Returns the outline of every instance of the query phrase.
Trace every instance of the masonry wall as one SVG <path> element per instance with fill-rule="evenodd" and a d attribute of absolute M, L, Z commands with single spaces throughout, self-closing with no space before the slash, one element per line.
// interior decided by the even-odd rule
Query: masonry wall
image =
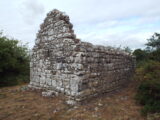
<path fill-rule="evenodd" d="M 78 75 L 81 76 L 81 79 L 79 88 L 80 96 L 79 95 L 80 100 L 85 99 L 89 97 L 98 95 L 103 93 L 112 91 L 121 87 L 122 87 L 128 83 L 132 77 L 134 72 L 134 69 L 135 59 L 131 56 L 125 53 L 119 52 L 113 49 L 108 48 L 100 46 L 87 45 L 86 43 L 82 43 L 81 47 L 82 46 L 87 49 L 85 50 L 88 52 L 80 52 L 78 56 L 80 56 L 79 59 L 81 61 L 78 61 L 82 64 L 83 68 L 79 73 Z"/>
<path fill-rule="evenodd" d="M 123 51 L 116 50 L 110 47 L 98 46 L 93 45 L 90 43 L 82 42 L 78 39 L 76 37 L 72 28 L 74 26 L 70 22 L 68 16 L 64 13 L 57 10 L 54 10 L 48 13 L 46 18 L 43 23 L 40 27 L 40 31 L 38 32 L 36 42 L 34 47 L 32 51 L 30 66 L 30 87 L 38 89 L 47 89 L 55 91 L 59 93 L 64 93 L 72 99 L 78 101 L 94 96 L 98 95 L 102 93 L 112 91 L 121 87 L 129 82 L 134 72 L 135 60 L 133 56 L 128 54 Z"/>

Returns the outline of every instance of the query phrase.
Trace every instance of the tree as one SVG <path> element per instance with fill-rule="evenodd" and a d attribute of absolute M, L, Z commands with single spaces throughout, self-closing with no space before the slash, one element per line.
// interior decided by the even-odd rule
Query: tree
<path fill-rule="evenodd" d="M 149 40 L 148 38 L 148 43 L 146 44 L 147 46 L 146 50 L 148 48 L 149 55 L 149 59 L 157 61 L 160 61 L 160 34 L 158 33 L 154 33 L 154 35 L 152 35 L 152 36 Z"/>
<path fill-rule="evenodd" d="M 8 38 L 1 33 L 0 34 L 0 86 L 4 86 L 13 85 L 17 84 L 21 82 L 27 82 L 29 79 L 29 57 L 26 46 L 23 45 L 23 46 L 18 45 L 19 41 L 17 40 L 12 39 Z"/>
<path fill-rule="evenodd" d="M 138 65 L 145 62 L 149 60 L 160 61 L 160 34 L 158 33 L 154 33 L 150 39 L 148 39 L 148 42 L 146 44 L 146 48 L 145 50 L 137 49 L 133 52 L 134 53 L 132 54 L 136 56 L 137 63 Z"/>
<path fill-rule="evenodd" d="M 146 44 L 148 48 L 149 47 L 150 47 L 154 50 L 160 49 L 160 34 L 158 33 L 154 33 L 154 35 L 152 35 L 152 36 L 149 40 L 148 38 L 148 43 Z"/>
<path fill-rule="evenodd" d="M 155 113 L 160 112 L 160 73 L 160 34 L 156 33 L 154 33 L 154 34 L 149 40 L 148 38 L 147 48 L 144 50 L 139 49 L 135 50 L 133 54 L 135 55 L 137 60 L 138 66 L 136 70 L 136 77 L 140 82 L 137 92 L 136 97 L 137 100 L 142 106 L 143 104 L 142 111 L 144 114 L 151 113 Z"/>
<path fill-rule="evenodd" d="M 136 61 L 138 62 L 143 61 L 147 59 L 148 59 L 148 54 L 145 50 L 137 49 L 135 51 L 134 49 L 133 55 L 136 56 Z"/>

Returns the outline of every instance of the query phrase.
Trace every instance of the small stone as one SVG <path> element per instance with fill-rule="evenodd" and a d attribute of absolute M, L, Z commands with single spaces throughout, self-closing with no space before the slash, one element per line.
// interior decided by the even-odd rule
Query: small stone
<path fill-rule="evenodd" d="M 22 86 L 20 89 L 20 91 L 25 91 L 29 90 L 29 87 L 27 86 Z"/>
<path fill-rule="evenodd" d="M 45 91 L 47 92 L 42 92 L 42 96 L 45 97 L 54 97 L 55 95 L 54 91 Z"/>
<path fill-rule="evenodd" d="M 56 109 L 52 112 L 55 113 L 59 111 Z"/>
<path fill-rule="evenodd" d="M 99 103 L 98 102 L 98 106 L 103 106 L 103 104 Z"/>
<path fill-rule="evenodd" d="M 96 110 L 94 111 L 98 111 L 99 108 L 97 107 L 93 108 Z"/>
<path fill-rule="evenodd" d="M 76 101 L 72 100 L 67 100 L 66 103 L 70 105 L 76 105 Z"/>

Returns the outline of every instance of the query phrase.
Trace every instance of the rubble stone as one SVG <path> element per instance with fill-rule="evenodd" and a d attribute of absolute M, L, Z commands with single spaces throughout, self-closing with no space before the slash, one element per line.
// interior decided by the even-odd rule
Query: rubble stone
<path fill-rule="evenodd" d="M 48 13 L 46 19 L 45 17 L 44 23 L 40 25 L 40 29 L 37 35 L 34 48 L 33 48 L 31 57 L 30 66 L 30 82 L 29 87 L 39 89 L 43 89 L 50 90 L 54 91 L 58 93 L 63 93 L 67 96 L 73 101 L 81 101 L 86 99 L 97 95 L 115 90 L 127 84 L 130 80 L 134 72 L 135 64 L 135 57 L 123 51 L 122 51 L 108 47 L 93 45 L 91 43 L 83 42 L 77 39 L 72 28 L 74 26 L 70 23 L 69 18 L 66 14 L 55 9 Z M 45 95 L 50 93 L 42 93 Z M 72 103 L 74 102 L 67 102 Z"/>

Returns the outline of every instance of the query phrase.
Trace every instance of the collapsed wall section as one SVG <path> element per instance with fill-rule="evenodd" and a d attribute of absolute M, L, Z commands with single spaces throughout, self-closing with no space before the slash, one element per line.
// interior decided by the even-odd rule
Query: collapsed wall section
<path fill-rule="evenodd" d="M 89 97 L 95 96 L 102 93 L 111 91 L 117 89 L 122 86 L 129 82 L 130 77 L 133 75 L 134 69 L 135 60 L 133 56 L 127 53 L 109 47 L 99 46 L 95 46 L 90 43 L 82 42 L 78 39 L 76 37 L 72 28 L 74 26 L 70 22 L 68 16 L 64 13 L 57 10 L 54 10 L 48 13 L 46 18 L 43 24 L 39 27 L 41 28 L 37 35 L 36 43 L 32 51 L 30 66 L 30 82 L 29 86 L 33 88 L 40 89 L 47 89 L 55 91 L 59 93 L 64 93 L 72 99 L 78 101 L 80 101 Z"/>

